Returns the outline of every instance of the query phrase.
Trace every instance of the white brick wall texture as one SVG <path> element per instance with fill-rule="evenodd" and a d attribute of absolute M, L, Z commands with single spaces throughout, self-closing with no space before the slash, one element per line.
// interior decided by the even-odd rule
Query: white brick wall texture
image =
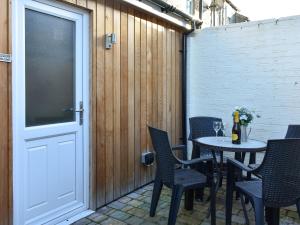
<path fill-rule="evenodd" d="M 300 16 L 272 20 L 258 21 L 246 23 L 234 24 L 222 27 L 208 28 L 194 32 L 188 39 L 187 82 L 187 117 L 198 116 L 212 116 L 219 117 L 229 124 L 229 130 L 232 125 L 232 112 L 235 106 L 244 106 L 257 111 L 261 115 L 261 119 L 256 119 L 251 126 L 252 130 L 250 138 L 265 140 L 279 138 L 283 138 L 286 132 L 288 124 L 300 124 Z M 230 130 L 226 132 L 230 134 Z"/>

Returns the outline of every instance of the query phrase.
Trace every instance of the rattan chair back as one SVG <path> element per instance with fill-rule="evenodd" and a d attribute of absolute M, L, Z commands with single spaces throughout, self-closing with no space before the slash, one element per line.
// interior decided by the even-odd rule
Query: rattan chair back
<path fill-rule="evenodd" d="M 289 125 L 288 128 L 285 138 L 300 138 L 300 125 Z"/>
<path fill-rule="evenodd" d="M 263 198 L 266 206 L 276 208 L 283 207 L 295 204 L 300 198 L 300 139 L 284 139 L 280 140 L 269 140 L 268 142 L 266 154 L 263 164 L 262 182 L 263 186 Z"/>
<path fill-rule="evenodd" d="M 175 161 L 174 158 L 169 141 L 168 134 L 166 131 L 160 130 L 156 128 L 150 127 L 149 126 L 149 130 L 152 141 L 153 147 L 156 154 L 157 171 L 156 174 L 157 178 L 161 179 L 163 183 L 171 187 L 174 183 L 174 165 Z"/>
<path fill-rule="evenodd" d="M 190 131 L 189 140 L 190 140 L 203 137 L 215 136 L 216 134 L 213 128 L 213 122 L 215 121 L 222 122 L 222 119 L 213 117 L 204 117 L 200 116 L 202 117 L 192 117 L 189 119 Z M 220 130 L 218 134 L 221 135 L 222 135 L 222 131 Z"/>

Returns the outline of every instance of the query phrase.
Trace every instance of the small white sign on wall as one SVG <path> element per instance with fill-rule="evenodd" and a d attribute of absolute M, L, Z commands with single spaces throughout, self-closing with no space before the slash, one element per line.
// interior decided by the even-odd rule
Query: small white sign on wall
<path fill-rule="evenodd" d="M 12 62 L 12 58 L 11 54 L 0 53 L 0 62 L 12 63 L 10 62 Z"/>

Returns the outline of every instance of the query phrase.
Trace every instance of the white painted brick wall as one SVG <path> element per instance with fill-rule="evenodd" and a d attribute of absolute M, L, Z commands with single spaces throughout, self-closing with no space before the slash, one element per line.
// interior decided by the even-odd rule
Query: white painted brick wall
<path fill-rule="evenodd" d="M 187 116 L 215 116 L 221 118 L 232 126 L 232 119 L 231 114 L 235 106 L 245 106 L 258 112 L 263 117 L 254 121 L 252 128 L 251 138 L 262 140 L 284 137 L 288 124 L 300 124 L 300 16 L 279 19 L 229 25 L 224 27 L 208 28 L 193 33 L 188 40 L 187 83 Z"/>

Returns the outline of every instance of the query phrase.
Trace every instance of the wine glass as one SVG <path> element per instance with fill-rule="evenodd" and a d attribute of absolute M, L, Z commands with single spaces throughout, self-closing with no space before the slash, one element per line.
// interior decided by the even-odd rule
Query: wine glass
<path fill-rule="evenodd" d="M 221 130 L 224 137 L 226 137 L 226 134 L 227 124 L 223 122 L 221 122 Z"/>
<path fill-rule="evenodd" d="M 213 129 L 214 129 L 216 133 L 216 138 L 218 136 L 218 132 L 221 128 L 221 122 L 217 121 L 214 121 L 213 124 Z"/>

